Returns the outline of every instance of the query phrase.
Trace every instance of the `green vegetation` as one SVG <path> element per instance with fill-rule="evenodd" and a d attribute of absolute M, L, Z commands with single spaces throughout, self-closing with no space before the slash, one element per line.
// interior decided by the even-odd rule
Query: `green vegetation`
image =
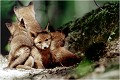
<path fill-rule="evenodd" d="M 78 65 L 75 69 L 75 73 L 76 72 L 78 76 L 79 74 L 79 77 L 81 77 L 93 71 L 93 65 L 92 67 L 93 63 L 93 62 L 87 59 L 85 59 L 81 61 L 79 65 L 79 67 Z"/>

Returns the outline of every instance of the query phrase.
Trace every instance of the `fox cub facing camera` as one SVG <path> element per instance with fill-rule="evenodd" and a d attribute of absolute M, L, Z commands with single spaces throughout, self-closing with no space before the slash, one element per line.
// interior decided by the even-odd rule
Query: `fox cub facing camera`
<path fill-rule="evenodd" d="M 45 68 L 51 68 L 57 66 L 71 66 L 79 62 L 80 61 L 78 56 L 68 50 L 64 48 L 65 39 L 65 35 L 62 31 L 58 31 L 50 32 L 48 30 L 48 25 L 45 30 L 41 31 L 34 40 L 35 47 L 36 47 L 41 55 L 43 64 Z"/>
<path fill-rule="evenodd" d="M 50 47 L 52 39 L 50 33 L 46 30 L 44 30 L 40 32 L 34 40 L 35 47 L 36 47 L 41 55 L 42 61 L 45 68 L 52 68 L 53 67 L 52 56 L 50 49 Z"/>

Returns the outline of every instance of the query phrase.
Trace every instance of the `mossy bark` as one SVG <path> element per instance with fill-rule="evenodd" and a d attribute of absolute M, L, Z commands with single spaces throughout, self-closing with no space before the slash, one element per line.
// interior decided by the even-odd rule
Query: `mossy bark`
<path fill-rule="evenodd" d="M 118 38 L 119 34 L 119 2 L 115 2 L 111 3 L 107 3 L 102 7 L 97 8 L 99 9 L 93 10 L 81 18 L 79 18 L 75 20 L 71 21 L 66 24 L 60 27 L 63 29 L 67 28 L 69 29 L 69 33 L 67 39 L 67 41 L 66 41 L 68 44 L 68 49 L 74 52 L 78 52 L 80 51 L 85 52 L 85 51 L 88 47 L 94 43 L 98 43 L 100 42 L 107 43 L 107 42 L 115 39 Z"/>

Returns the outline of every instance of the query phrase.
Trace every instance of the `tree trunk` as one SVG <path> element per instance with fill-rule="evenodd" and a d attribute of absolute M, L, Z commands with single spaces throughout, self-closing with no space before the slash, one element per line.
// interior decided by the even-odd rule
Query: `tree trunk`
<path fill-rule="evenodd" d="M 67 42 L 68 48 L 70 50 L 77 53 L 78 52 L 80 51 L 85 52 L 86 48 L 87 48 L 94 43 L 98 43 L 101 42 L 106 43 L 110 41 L 116 39 L 114 38 L 118 38 L 119 34 L 119 2 L 116 2 L 112 3 L 108 3 L 103 6 L 104 7 L 99 7 L 99 8 L 88 13 L 86 15 L 81 18 L 77 18 L 76 20 L 71 21 L 66 24 L 60 27 L 63 29 L 69 29 L 69 33 L 67 38 L 68 38 L 66 42 Z"/>

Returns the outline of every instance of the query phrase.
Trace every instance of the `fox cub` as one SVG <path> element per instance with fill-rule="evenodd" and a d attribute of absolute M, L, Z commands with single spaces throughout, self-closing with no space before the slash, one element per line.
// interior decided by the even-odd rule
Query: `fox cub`
<path fill-rule="evenodd" d="M 31 49 L 30 51 L 30 49 L 33 44 L 33 40 L 27 32 L 22 23 L 23 21 L 19 22 L 11 23 L 6 23 L 6 25 L 10 32 L 12 36 L 12 38 L 10 44 L 10 50 L 8 60 L 9 64 L 8 65 L 9 68 L 15 68 L 16 66 L 21 64 L 24 63 L 25 59 L 26 61 L 30 54 Z M 32 57 L 28 58 L 31 59 L 31 58 Z"/>
<path fill-rule="evenodd" d="M 22 19 L 24 20 L 25 26 L 28 31 L 31 35 L 32 37 L 36 36 L 36 33 L 41 31 L 42 29 L 39 24 L 35 18 L 35 14 L 33 2 L 30 2 L 28 6 L 20 7 L 21 8 L 14 7 L 14 10 L 15 14 L 20 22 L 21 18 Z"/>
<path fill-rule="evenodd" d="M 45 68 L 52 68 L 53 67 L 52 56 L 51 52 L 50 51 L 50 47 L 52 39 L 50 33 L 49 34 L 48 30 L 44 30 L 40 32 L 39 32 L 37 36 L 34 40 L 35 47 L 36 47 L 41 55 L 43 64 Z"/>
<path fill-rule="evenodd" d="M 9 61 L 8 67 L 13 68 L 50 68 L 54 66 L 70 66 L 75 64 L 80 61 L 79 60 L 79 59 L 76 55 L 64 48 L 65 36 L 65 34 L 59 31 L 50 32 L 49 33 L 47 28 L 44 30 L 43 31 L 35 18 L 35 14 L 34 7 L 32 2 L 30 2 L 28 6 L 23 7 L 19 8 L 14 7 L 14 11 L 17 17 L 20 22 L 12 23 L 6 23 L 6 25 L 8 28 L 12 36 L 13 36 L 10 45 L 11 49 L 10 52 L 8 61 Z"/>
<path fill-rule="evenodd" d="M 54 62 L 56 66 L 71 66 L 79 62 L 80 60 L 78 56 L 68 50 L 64 48 L 65 38 L 65 34 L 61 31 L 54 31 L 56 32 L 51 32 L 52 40 L 50 48 L 51 49 L 51 53 L 54 59 L 53 62 Z"/>
<path fill-rule="evenodd" d="M 25 28 L 24 26 L 24 22 L 22 18 L 21 22 L 11 23 L 6 23 L 6 25 L 8 28 L 12 36 L 12 38 L 10 44 L 11 49 L 10 50 L 9 57 L 8 62 L 9 60 L 8 68 L 17 68 L 30 69 L 35 68 L 37 69 L 44 68 L 42 61 L 41 55 L 38 50 L 33 44 L 34 44 L 34 40 L 33 39 L 29 34 Z"/>

